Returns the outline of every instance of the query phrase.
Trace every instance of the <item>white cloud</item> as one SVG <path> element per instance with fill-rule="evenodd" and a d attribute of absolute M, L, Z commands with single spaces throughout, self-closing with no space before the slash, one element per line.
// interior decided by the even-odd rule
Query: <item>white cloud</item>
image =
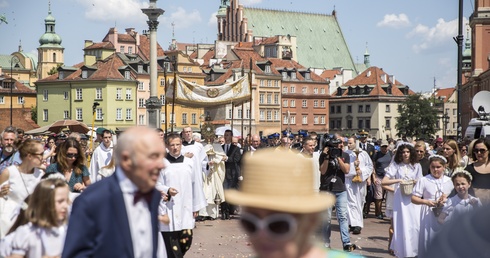
<path fill-rule="evenodd" d="M 262 0 L 243 0 L 239 2 L 242 4 L 245 5 L 252 5 L 262 3 Z"/>
<path fill-rule="evenodd" d="M 171 26 L 171 22 L 175 24 L 175 29 L 183 29 L 198 25 L 202 20 L 201 17 L 200 12 L 197 10 L 188 11 L 181 7 L 178 7 L 176 11 L 172 12 L 168 17 L 163 18 L 165 22 L 164 23 L 168 25 L 166 26 Z"/>
<path fill-rule="evenodd" d="M 6 8 L 10 5 L 9 4 L 7 0 L 0 0 L 0 8 Z"/>
<path fill-rule="evenodd" d="M 414 52 L 418 53 L 429 50 L 433 49 L 440 46 L 445 45 L 449 42 L 453 43 L 453 37 L 457 36 L 458 31 L 458 19 L 452 20 L 447 22 L 441 18 L 437 20 L 437 24 L 433 27 L 429 27 L 423 24 L 419 24 L 409 33 L 407 35 L 408 38 L 412 38 L 419 39 L 419 43 L 414 44 L 412 47 Z M 467 23 L 467 19 L 464 19 L 463 24 Z"/>
<path fill-rule="evenodd" d="M 378 28 L 379 27 L 385 27 L 398 28 L 410 26 L 410 21 L 407 15 L 403 13 L 402 13 L 398 15 L 394 14 L 387 14 L 385 15 L 383 20 L 377 23 Z"/>
<path fill-rule="evenodd" d="M 85 7 L 85 17 L 90 20 L 99 21 L 122 21 L 126 22 L 143 21 L 147 21 L 147 16 L 142 13 L 141 8 L 148 8 L 148 1 L 138 0 L 78 0 L 79 3 Z"/>
<path fill-rule="evenodd" d="M 215 13 L 212 13 L 210 17 L 208 22 L 208 26 L 212 27 L 216 27 L 217 25 L 217 17 L 216 19 L 217 12 L 213 12 Z"/>

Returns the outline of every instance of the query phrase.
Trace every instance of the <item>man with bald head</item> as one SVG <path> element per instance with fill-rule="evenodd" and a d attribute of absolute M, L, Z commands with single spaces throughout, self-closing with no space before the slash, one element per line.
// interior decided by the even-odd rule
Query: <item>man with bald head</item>
<path fill-rule="evenodd" d="M 155 130 L 145 127 L 133 127 L 124 132 L 118 139 L 118 143 L 114 151 L 116 163 L 116 169 L 113 175 L 90 186 L 74 201 L 64 247 L 62 257 L 137 257 L 141 258 L 152 257 L 157 257 L 158 239 L 158 205 L 162 196 L 155 188 L 160 171 L 165 167 L 164 160 L 166 153 L 164 144 L 154 144 L 161 141 Z"/>

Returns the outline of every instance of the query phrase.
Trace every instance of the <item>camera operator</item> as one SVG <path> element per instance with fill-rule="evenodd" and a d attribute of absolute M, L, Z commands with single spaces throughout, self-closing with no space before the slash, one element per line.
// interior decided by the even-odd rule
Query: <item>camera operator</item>
<path fill-rule="evenodd" d="M 319 160 L 320 163 L 321 179 L 320 191 L 329 191 L 336 196 L 335 206 L 337 218 L 340 228 L 340 233 L 344 251 L 350 252 L 358 247 L 351 243 L 349 233 L 347 213 L 347 194 L 345 184 L 345 175 L 349 173 L 350 169 L 350 158 L 348 154 L 342 151 L 344 147 L 343 144 L 342 137 L 331 138 L 325 135 L 324 138 L 323 150 Z M 326 213 L 322 231 L 326 247 L 330 247 L 331 225 L 331 218 L 332 208 L 329 208 Z"/>

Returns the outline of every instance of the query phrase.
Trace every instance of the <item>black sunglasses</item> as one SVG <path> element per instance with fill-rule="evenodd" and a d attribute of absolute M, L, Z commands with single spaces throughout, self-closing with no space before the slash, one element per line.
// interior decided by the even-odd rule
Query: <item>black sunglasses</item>
<path fill-rule="evenodd" d="M 489 150 L 485 149 L 474 149 L 473 152 L 476 153 L 483 154 L 487 152 Z"/>
<path fill-rule="evenodd" d="M 68 158 L 78 158 L 79 155 L 77 154 L 71 153 L 67 153 L 66 156 Z"/>

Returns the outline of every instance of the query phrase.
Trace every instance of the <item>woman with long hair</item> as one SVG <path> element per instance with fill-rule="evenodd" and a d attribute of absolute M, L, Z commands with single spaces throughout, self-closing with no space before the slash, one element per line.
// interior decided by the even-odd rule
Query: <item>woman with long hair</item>
<path fill-rule="evenodd" d="M 474 142 L 471 155 L 474 162 L 466 167 L 465 170 L 469 172 L 473 176 L 472 186 L 475 196 L 479 198 L 483 204 L 490 204 L 490 163 L 489 156 L 490 142 L 485 139 L 479 139 Z"/>
<path fill-rule="evenodd" d="M 390 165 L 386 170 L 386 174 L 382 181 L 382 185 L 394 185 L 393 216 L 393 224 L 394 232 L 390 248 L 397 257 L 415 257 L 418 253 L 418 241 L 420 222 L 420 206 L 416 205 L 411 202 L 411 194 L 402 191 L 400 184 L 405 181 L 411 181 L 415 184 L 422 176 L 422 169 L 417 160 L 414 147 L 408 143 L 401 143 L 397 148 L 393 162 Z"/>
<path fill-rule="evenodd" d="M 13 165 L 6 168 L 3 171 L 0 175 L 0 238 L 5 235 L 15 220 L 15 217 L 12 217 L 12 212 L 23 202 L 26 197 L 32 193 L 35 187 L 39 182 L 44 174 L 44 173 L 40 168 L 43 164 L 43 157 L 44 147 L 41 141 L 30 139 L 26 139 L 20 146 L 18 150 L 20 158 L 23 162 L 19 165 Z"/>
<path fill-rule="evenodd" d="M 85 156 L 80 143 L 73 138 L 69 138 L 59 146 L 56 157 L 56 162 L 47 167 L 46 172 L 47 176 L 53 173 L 60 173 L 64 176 L 67 183 L 71 192 L 81 193 L 91 182 L 89 176 L 89 172 L 85 164 Z"/>
<path fill-rule="evenodd" d="M 456 141 L 451 139 L 447 139 L 443 144 L 443 155 L 446 159 L 447 161 L 445 175 L 449 176 L 449 177 L 456 171 L 463 170 L 464 167 L 462 166 L 461 161 L 461 156 L 459 151 L 459 147 Z"/>

